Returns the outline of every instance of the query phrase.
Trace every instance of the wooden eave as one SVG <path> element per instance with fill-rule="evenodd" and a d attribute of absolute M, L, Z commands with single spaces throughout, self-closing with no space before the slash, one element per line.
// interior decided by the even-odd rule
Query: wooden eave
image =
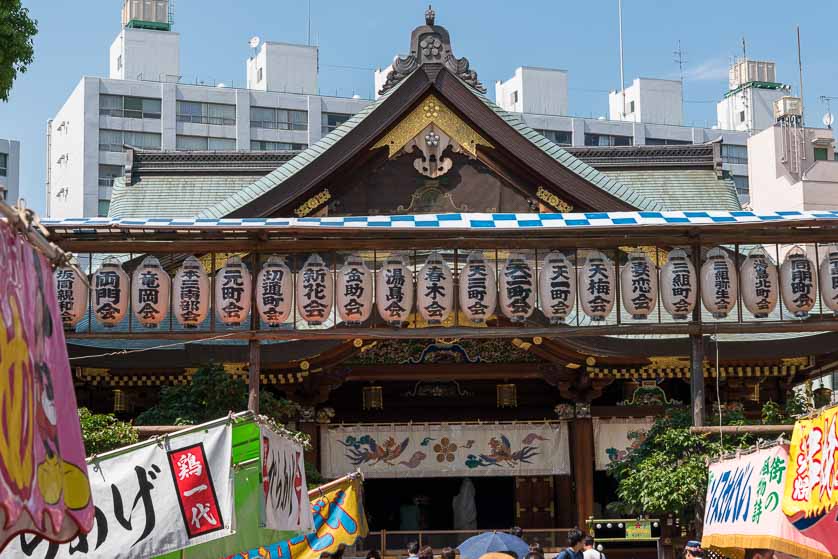
<path fill-rule="evenodd" d="M 347 170 L 356 169 L 371 157 L 370 147 L 422 101 L 429 92 L 433 91 L 466 122 L 497 146 L 492 150 L 478 150 L 490 167 L 498 167 L 497 156 L 492 152 L 512 158 L 540 179 L 538 186 L 542 186 L 579 208 L 601 211 L 629 211 L 637 209 L 587 181 L 530 142 L 491 109 L 468 87 L 441 65 L 427 64 L 413 73 L 385 100 L 343 137 L 313 161 L 272 189 L 226 216 L 231 218 L 293 215 L 292 209 L 333 182 L 342 183 Z"/>

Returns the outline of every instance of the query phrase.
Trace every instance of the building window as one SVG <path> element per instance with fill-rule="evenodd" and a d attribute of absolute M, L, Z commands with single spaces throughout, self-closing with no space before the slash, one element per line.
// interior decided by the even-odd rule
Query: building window
<path fill-rule="evenodd" d="M 98 185 L 104 187 L 112 187 L 115 178 L 123 176 L 123 170 L 122 166 L 116 165 L 103 165 L 99 164 L 99 174 Z"/>
<path fill-rule="evenodd" d="M 176 135 L 176 149 L 190 151 L 232 151 L 236 149 L 236 140 L 228 138 L 202 137 L 196 136 Z"/>
<path fill-rule="evenodd" d="M 653 138 L 647 137 L 645 140 L 645 145 L 688 145 L 693 142 L 686 140 L 681 140 L 665 138 Z"/>
<path fill-rule="evenodd" d="M 161 135 L 156 133 L 136 132 L 104 129 L 100 129 L 99 134 L 99 147 L 100 151 L 120 152 L 124 150 L 124 146 L 129 146 L 141 149 L 152 150 L 159 150 L 161 147 Z"/>
<path fill-rule="evenodd" d="M 251 141 L 251 150 L 258 151 L 301 151 L 307 148 L 306 144 L 296 143 L 277 142 L 265 141 Z"/>
<path fill-rule="evenodd" d="M 561 146 L 568 146 L 572 145 L 572 132 L 570 131 L 553 130 L 542 129 L 536 131 L 541 134 L 554 143 Z"/>
<path fill-rule="evenodd" d="M 827 148 L 819 147 L 815 147 L 814 150 L 814 161 L 824 161 L 828 160 L 828 152 Z"/>
<path fill-rule="evenodd" d="M 97 213 L 98 217 L 107 217 L 109 212 L 110 200 L 106 199 L 98 199 L 98 209 Z"/>
<path fill-rule="evenodd" d="M 7 176 L 8 156 L 4 153 L 0 153 L 0 176 Z"/>
<path fill-rule="evenodd" d="M 511 95 L 511 102 L 512 104 L 516 104 L 518 101 L 519 96 L 518 95 L 518 91 L 516 90 L 517 91 L 513 91 Z"/>
<path fill-rule="evenodd" d="M 632 142 L 632 137 L 628 136 L 611 135 L 603 134 L 595 134 L 585 133 L 585 146 L 630 146 Z"/>
<path fill-rule="evenodd" d="M 257 83 L 261 83 L 263 78 L 263 68 L 259 67 L 257 71 Z"/>
<path fill-rule="evenodd" d="M 322 113 L 322 134 L 325 135 L 336 129 L 340 125 L 347 121 L 353 115 L 338 113 Z"/>
<path fill-rule="evenodd" d="M 745 122 L 746 115 L 745 111 L 740 111 L 739 116 L 740 123 L 741 122 Z"/>
<path fill-rule="evenodd" d="M 119 55 L 117 59 L 117 70 L 121 70 L 123 67 L 123 60 L 122 55 Z"/>
<path fill-rule="evenodd" d="M 749 185 L 747 176 L 731 175 L 733 181 L 736 189 L 737 195 L 741 198 L 749 196 Z"/>
<path fill-rule="evenodd" d="M 629 108 L 629 113 L 634 113 L 635 111 L 635 101 L 630 101 Z"/>
<path fill-rule="evenodd" d="M 301 130 L 303 131 L 308 129 L 308 115 L 307 111 L 258 107 L 251 107 L 251 128 L 259 128 L 285 130 Z"/>
<path fill-rule="evenodd" d="M 235 113 L 236 109 L 235 105 L 208 103 L 185 101 L 177 101 L 176 105 L 177 121 L 202 124 L 221 125 L 235 125 L 236 121 L 236 117 Z"/>
<path fill-rule="evenodd" d="M 161 100 L 159 99 L 112 95 L 102 94 L 100 97 L 100 115 L 126 118 L 143 119 L 161 119 Z"/>
<path fill-rule="evenodd" d="M 721 158 L 724 163 L 735 164 L 742 164 L 744 165 L 748 163 L 748 157 L 747 146 L 728 144 L 721 144 Z"/>

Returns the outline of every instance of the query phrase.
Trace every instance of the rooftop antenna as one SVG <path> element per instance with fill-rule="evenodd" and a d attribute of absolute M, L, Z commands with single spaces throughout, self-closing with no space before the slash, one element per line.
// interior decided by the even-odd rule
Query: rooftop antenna
<path fill-rule="evenodd" d="M 681 46 L 681 41 L 677 40 L 676 49 L 673 53 L 675 57 L 674 61 L 678 64 L 681 84 L 682 86 L 682 101 L 681 105 L 682 115 L 683 117 L 684 105 L 684 83 L 685 79 L 684 68 L 686 61 L 684 58 L 684 53 Z"/>
<path fill-rule="evenodd" d="M 804 109 L 804 92 L 803 69 L 801 50 L 800 28 L 798 24 L 796 27 L 797 41 L 797 50 L 799 70 L 799 92 L 800 96 L 801 118 L 801 127 L 805 126 Z"/>
<path fill-rule="evenodd" d="M 622 117 L 625 118 L 626 112 L 626 101 L 625 90 L 624 71 L 623 48 L 622 14 L 622 0 L 618 0 L 618 14 L 619 36 L 619 47 L 620 69 L 620 82 L 622 97 Z"/>
<path fill-rule="evenodd" d="M 308 0 L 307 5 L 307 45 L 311 47 L 311 0 Z"/>
<path fill-rule="evenodd" d="M 746 40 L 745 36 L 743 34 L 742 39 L 742 54 L 743 60 L 747 60 Z"/>

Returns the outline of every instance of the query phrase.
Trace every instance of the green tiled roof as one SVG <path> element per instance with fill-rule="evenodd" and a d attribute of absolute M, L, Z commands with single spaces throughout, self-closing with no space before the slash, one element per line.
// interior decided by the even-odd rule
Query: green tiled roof
<path fill-rule="evenodd" d="M 717 210 L 734 211 L 742 209 L 733 182 L 728 178 L 719 178 L 713 169 L 659 169 L 615 170 L 608 169 L 608 175 L 626 185 L 639 195 L 659 205 L 660 210 Z"/>
<path fill-rule="evenodd" d="M 222 176 L 192 175 L 180 176 L 150 175 L 141 178 L 131 185 L 126 187 L 123 178 L 115 178 L 109 214 L 110 218 L 158 217 L 163 218 L 191 218 L 206 209 L 228 198 L 259 179 L 262 175 L 236 176 Z"/>
<path fill-rule="evenodd" d="M 212 218 L 222 218 L 278 186 L 316 159 L 358 125 L 397 90 L 405 80 L 356 114 L 326 136 L 274 171 L 233 195 L 202 211 L 199 217 Z M 621 200 L 642 210 L 663 210 L 660 205 L 589 166 L 523 123 L 517 115 L 505 111 L 486 97 L 469 88 L 483 103 L 533 144 L 562 165 L 594 185 Z"/>

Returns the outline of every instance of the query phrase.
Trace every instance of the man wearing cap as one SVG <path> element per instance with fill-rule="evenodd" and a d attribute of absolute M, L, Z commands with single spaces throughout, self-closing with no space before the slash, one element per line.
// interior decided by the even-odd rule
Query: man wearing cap
<path fill-rule="evenodd" d="M 685 550 L 685 559 L 704 559 L 704 550 L 702 549 L 699 541 L 691 540 L 686 543 Z"/>

